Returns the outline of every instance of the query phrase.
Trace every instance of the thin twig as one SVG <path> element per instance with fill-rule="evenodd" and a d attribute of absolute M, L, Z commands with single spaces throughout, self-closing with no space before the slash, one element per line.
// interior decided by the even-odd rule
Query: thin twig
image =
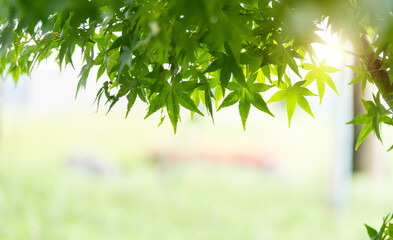
<path fill-rule="evenodd" d="M 335 46 L 324 41 L 322 42 L 315 42 L 317 43 L 325 45 L 329 47 L 334 48 L 341 51 L 354 56 L 361 58 L 363 58 L 363 56 L 357 53 L 344 49 L 340 47 Z"/>

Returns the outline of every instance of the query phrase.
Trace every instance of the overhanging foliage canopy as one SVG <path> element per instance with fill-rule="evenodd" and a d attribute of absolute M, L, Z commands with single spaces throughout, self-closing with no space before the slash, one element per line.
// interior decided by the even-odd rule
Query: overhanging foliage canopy
<path fill-rule="evenodd" d="M 375 84 L 379 91 L 374 97 L 374 101 L 363 101 L 367 113 L 357 117 L 351 123 L 365 125 L 360 135 L 358 145 L 373 130 L 380 140 L 380 124 L 392 125 L 393 88 L 391 72 L 393 55 L 393 1 L 387 0 L 160 0 L 35 0 L 1 0 L 0 17 L 0 72 L 4 75 L 11 74 L 15 81 L 23 74 L 30 74 L 34 66 L 51 55 L 55 55 L 60 67 L 71 64 L 75 49 L 80 48 L 83 55 L 83 66 L 81 70 L 77 91 L 85 86 L 90 70 L 94 67 L 98 68 L 98 78 L 105 74 L 111 79 L 104 83 L 97 95 L 98 102 L 104 94 L 111 108 L 121 97 L 128 100 L 127 115 L 137 98 L 148 104 L 147 117 L 161 109 L 163 116 L 167 115 L 176 131 L 181 107 L 201 115 L 200 102 L 206 107 L 208 115 L 213 118 L 214 104 L 218 104 L 218 110 L 237 103 L 244 128 L 251 106 L 271 115 L 267 102 L 286 101 L 289 123 L 297 105 L 312 116 L 307 97 L 318 96 L 321 102 L 327 85 L 336 92 L 336 87 L 329 74 L 338 70 L 317 59 L 311 44 L 316 42 L 326 44 L 316 33 L 318 24 L 327 19 L 332 31 L 353 44 L 360 66 L 349 66 L 357 74 L 352 83 L 361 83 L 364 87 L 367 82 Z M 308 90 L 309 84 L 316 84 L 318 89 L 317 95 Z M 264 91 L 274 91 L 273 96 L 267 101 Z M 299 67 L 309 71 L 304 77 L 300 74 Z M 296 74 L 300 78 L 290 78 Z"/>

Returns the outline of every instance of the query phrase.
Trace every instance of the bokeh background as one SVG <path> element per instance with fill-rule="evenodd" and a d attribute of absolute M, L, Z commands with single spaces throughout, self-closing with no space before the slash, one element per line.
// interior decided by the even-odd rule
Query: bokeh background
<path fill-rule="evenodd" d="M 163 240 L 186 239 L 218 239 L 368 239 L 363 223 L 378 227 L 384 216 L 393 210 L 393 158 L 386 150 L 393 144 L 392 131 L 384 128 L 384 145 L 375 142 L 375 136 L 369 136 L 372 152 L 365 156 L 368 163 L 358 172 L 352 172 L 353 128 L 344 124 L 352 119 L 352 88 L 347 85 L 352 77 L 347 70 L 333 74 L 340 96 L 335 95 L 331 89 L 327 89 L 325 98 L 319 107 L 318 98 L 310 99 L 316 120 L 298 108 L 289 129 L 284 103 L 271 104 L 275 119 L 253 109 L 247 124 L 247 131 L 243 131 L 236 107 L 224 109 L 215 114 L 215 125 L 208 117 L 191 119 L 185 110 L 176 136 L 167 118 L 159 128 L 160 113 L 145 120 L 146 106 L 139 101 L 125 120 L 125 102 L 119 103 L 106 115 L 107 107 L 102 104 L 98 110 L 93 102 L 102 80 L 96 83 L 94 72 L 86 88 L 74 99 L 79 70 L 68 67 L 60 73 L 57 66 L 49 60 L 33 72 L 31 77 L 22 77 L 16 87 L 11 78 L 1 82 L 0 113 L 0 239 L 159 239 Z M 319 49 L 329 55 L 328 64 L 341 68 L 353 60 L 348 57 L 334 58 L 334 49 Z"/>

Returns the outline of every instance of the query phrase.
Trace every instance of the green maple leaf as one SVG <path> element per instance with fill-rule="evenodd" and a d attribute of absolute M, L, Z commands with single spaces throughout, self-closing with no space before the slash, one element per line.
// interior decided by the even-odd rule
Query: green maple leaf
<path fill-rule="evenodd" d="M 248 85 L 244 88 L 243 83 L 232 82 L 228 85 L 228 89 L 234 90 L 226 96 L 221 104 L 218 108 L 218 110 L 222 109 L 222 108 L 231 106 L 238 102 L 241 98 L 242 94 L 247 94 L 247 100 L 243 96 L 243 101 L 249 101 L 253 106 L 262 111 L 272 116 L 274 116 L 270 111 L 267 106 L 267 105 L 260 94 L 262 92 L 264 92 L 273 87 L 272 85 L 268 85 L 263 83 L 255 82 L 255 77 L 251 81 L 249 80 L 245 83 Z"/>
<path fill-rule="evenodd" d="M 120 55 L 118 60 L 120 65 L 119 68 L 119 73 L 120 75 L 125 66 L 129 66 L 127 67 L 131 68 L 132 52 L 127 46 L 123 46 L 122 49 L 122 51 Z"/>
<path fill-rule="evenodd" d="M 238 109 L 239 107 L 239 113 L 241 118 L 243 129 L 244 131 L 246 128 L 246 123 L 249 113 L 251 105 L 251 101 L 248 95 L 244 89 L 241 94 Z"/>
<path fill-rule="evenodd" d="M 362 92 L 364 96 L 364 93 L 367 81 L 369 81 L 371 80 L 371 76 L 370 75 L 363 67 L 354 65 L 347 65 L 352 71 L 356 73 L 356 74 L 349 84 L 349 85 L 354 84 L 361 82 L 362 84 Z"/>
<path fill-rule="evenodd" d="M 227 88 L 233 91 L 226 96 L 217 110 L 234 105 L 235 103 L 239 102 L 239 111 L 244 131 L 246 128 L 246 123 L 249 113 L 251 105 L 252 105 L 259 110 L 264 112 L 272 116 L 274 116 L 269 109 L 266 103 L 260 93 L 264 92 L 273 87 L 274 86 L 258 82 L 254 82 L 257 80 L 257 75 L 253 75 L 248 78 L 247 81 L 234 81 L 228 83 Z"/>
<path fill-rule="evenodd" d="M 288 119 L 288 124 L 290 128 L 290 126 L 292 117 L 294 113 L 296 107 L 296 103 L 298 105 L 305 111 L 314 118 L 314 116 L 312 112 L 309 104 L 305 96 L 318 96 L 310 91 L 306 87 L 301 87 L 304 85 L 305 81 L 301 81 L 296 83 L 292 86 L 290 85 L 285 88 L 284 89 L 277 92 L 272 96 L 268 102 L 268 103 L 282 101 L 286 99 L 286 104 Z"/>
<path fill-rule="evenodd" d="M 177 82 L 174 82 L 173 85 L 173 94 L 176 98 L 178 103 L 185 108 L 191 111 L 191 112 L 195 112 L 201 115 L 202 116 L 204 116 L 202 112 L 200 111 L 195 103 L 190 96 L 192 94 L 187 94 L 182 87 L 182 85 Z"/>
<path fill-rule="evenodd" d="M 226 97 L 218 108 L 217 111 L 218 111 L 222 108 L 231 106 L 238 102 L 240 99 L 240 95 L 238 91 L 234 91 L 227 95 L 227 97 Z"/>
<path fill-rule="evenodd" d="M 359 135 L 355 149 L 356 151 L 360 145 L 371 132 L 374 131 L 378 139 L 382 142 L 380 130 L 381 123 L 392 125 L 392 119 L 386 115 L 390 114 L 385 108 L 379 101 L 380 96 L 374 96 L 374 102 L 361 99 L 362 102 L 367 112 L 367 113 L 358 116 L 351 121 L 345 124 L 366 125 L 362 129 Z"/>
<path fill-rule="evenodd" d="M 175 91 L 170 91 L 167 98 L 167 102 L 166 106 L 167 112 L 173 127 L 174 132 L 176 135 L 177 128 L 177 124 L 180 118 L 179 113 L 180 115 L 180 108 L 178 100 L 174 92 Z"/>
<path fill-rule="evenodd" d="M 320 99 L 320 104 L 321 104 L 325 91 L 325 83 L 329 85 L 330 89 L 331 88 L 339 95 L 337 91 L 336 87 L 332 79 L 327 73 L 332 73 L 336 72 L 340 70 L 331 66 L 325 65 L 326 59 L 321 62 L 319 66 L 316 66 L 312 64 L 308 63 L 304 63 L 301 67 L 307 70 L 312 70 L 304 77 L 305 81 L 304 86 L 307 86 L 313 82 L 316 81 L 318 90 L 318 94 Z"/>

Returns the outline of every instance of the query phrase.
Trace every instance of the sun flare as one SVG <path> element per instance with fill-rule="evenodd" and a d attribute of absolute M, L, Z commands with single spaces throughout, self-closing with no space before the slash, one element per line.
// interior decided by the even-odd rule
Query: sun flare
<path fill-rule="evenodd" d="M 316 43 L 313 44 L 317 58 L 320 61 L 326 59 L 326 64 L 337 67 L 341 67 L 344 63 L 344 59 L 346 54 L 342 49 L 344 49 L 343 45 L 340 42 L 337 36 L 332 34 L 330 31 L 322 31 L 317 34 L 327 43 L 327 45 Z"/>

